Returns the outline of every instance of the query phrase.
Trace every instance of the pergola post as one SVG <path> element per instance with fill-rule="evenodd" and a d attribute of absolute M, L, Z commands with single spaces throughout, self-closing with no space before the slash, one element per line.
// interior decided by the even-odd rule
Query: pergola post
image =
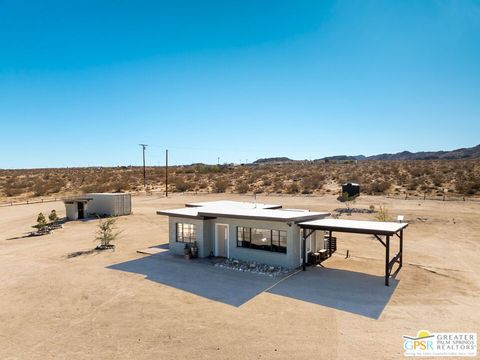
<path fill-rule="evenodd" d="M 386 237 L 386 244 L 385 267 L 385 286 L 389 286 L 390 268 L 389 252 L 390 242 L 390 237 L 388 234 Z"/>
<path fill-rule="evenodd" d="M 401 268 L 403 264 L 403 228 L 400 232 L 400 243 L 399 241 L 400 247 L 400 251 L 399 264 L 399 268 Z"/>
<path fill-rule="evenodd" d="M 329 230 L 329 257 L 333 256 L 332 255 L 332 230 Z"/>
<path fill-rule="evenodd" d="M 306 232 L 308 231 L 304 228 L 303 230 L 302 228 L 302 270 L 305 271 L 306 271 L 306 258 L 305 260 L 306 252 Z"/>

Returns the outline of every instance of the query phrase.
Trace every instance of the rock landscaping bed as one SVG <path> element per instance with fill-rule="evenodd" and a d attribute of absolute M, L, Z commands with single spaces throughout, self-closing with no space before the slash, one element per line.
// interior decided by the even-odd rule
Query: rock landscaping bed
<path fill-rule="evenodd" d="M 281 267 L 262 264 L 259 264 L 255 262 L 249 262 L 236 259 L 228 259 L 217 263 L 213 266 L 244 272 L 248 272 L 256 274 L 267 275 L 273 277 L 282 276 L 289 273 L 290 271 L 289 269 Z"/>
<path fill-rule="evenodd" d="M 375 212 L 376 211 L 372 209 L 362 208 L 338 208 L 334 210 L 335 212 L 343 214 L 354 213 L 363 213 L 370 214 Z"/>

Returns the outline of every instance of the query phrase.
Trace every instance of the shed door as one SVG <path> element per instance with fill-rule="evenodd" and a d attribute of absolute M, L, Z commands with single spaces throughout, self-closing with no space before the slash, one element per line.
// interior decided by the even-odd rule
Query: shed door
<path fill-rule="evenodd" d="M 84 219 L 85 215 L 84 217 L 84 204 L 83 202 L 79 202 L 77 203 L 78 209 L 78 219 Z"/>

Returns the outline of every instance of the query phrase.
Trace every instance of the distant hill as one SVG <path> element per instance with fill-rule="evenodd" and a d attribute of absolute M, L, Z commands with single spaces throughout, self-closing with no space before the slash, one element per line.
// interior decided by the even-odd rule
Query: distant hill
<path fill-rule="evenodd" d="M 480 158 L 480 145 L 477 146 L 469 148 L 464 148 L 448 151 L 415 152 L 404 151 L 402 152 L 392 154 L 386 153 L 367 157 L 362 155 L 352 156 L 342 155 L 326 157 L 315 160 L 318 161 L 335 161 L 358 160 L 432 160 L 437 159 L 450 160 L 457 159 Z"/>
<path fill-rule="evenodd" d="M 470 148 L 462 148 L 450 151 L 442 151 L 420 152 L 413 152 L 405 151 L 393 154 L 381 154 L 367 157 L 364 159 L 371 160 L 427 160 L 442 159 L 446 160 L 455 159 L 459 159 L 476 158 L 480 157 L 480 145 Z"/>
<path fill-rule="evenodd" d="M 273 157 L 271 158 L 265 158 L 259 159 L 253 162 L 253 164 L 261 164 L 280 163 L 291 162 L 295 160 L 285 157 Z"/>
<path fill-rule="evenodd" d="M 314 161 L 331 161 L 333 162 L 338 161 L 342 162 L 343 161 L 349 161 L 364 160 L 365 158 L 366 157 L 362 155 L 352 156 L 342 155 L 339 155 L 335 156 L 325 157 Z"/>
<path fill-rule="evenodd" d="M 327 161 L 336 162 L 357 161 L 368 160 L 436 160 L 434 159 L 445 160 L 465 159 L 474 158 L 480 158 L 480 145 L 469 148 L 462 148 L 449 151 L 440 151 L 418 152 L 403 151 L 398 153 L 385 153 L 371 156 L 357 155 L 339 155 L 320 158 L 313 161 L 315 162 L 323 162 Z M 293 160 L 287 157 L 272 157 L 270 158 L 262 158 L 255 161 L 252 164 L 256 165 L 269 164 L 294 163 L 302 160 Z"/>

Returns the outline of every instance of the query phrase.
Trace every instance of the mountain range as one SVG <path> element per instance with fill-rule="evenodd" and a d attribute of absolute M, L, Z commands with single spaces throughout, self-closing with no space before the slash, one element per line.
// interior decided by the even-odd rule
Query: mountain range
<path fill-rule="evenodd" d="M 480 144 L 470 148 L 462 148 L 449 151 L 428 151 L 416 152 L 404 151 L 396 153 L 385 153 L 371 156 L 357 155 L 352 156 L 344 155 L 340 155 L 325 157 L 314 160 L 315 161 L 343 161 L 356 160 L 360 161 L 369 160 L 434 160 L 438 159 L 447 160 L 480 158 Z M 296 162 L 296 161 L 286 157 L 275 157 L 273 158 L 267 158 L 259 159 L 252 164 L 278 163 Z"/>

